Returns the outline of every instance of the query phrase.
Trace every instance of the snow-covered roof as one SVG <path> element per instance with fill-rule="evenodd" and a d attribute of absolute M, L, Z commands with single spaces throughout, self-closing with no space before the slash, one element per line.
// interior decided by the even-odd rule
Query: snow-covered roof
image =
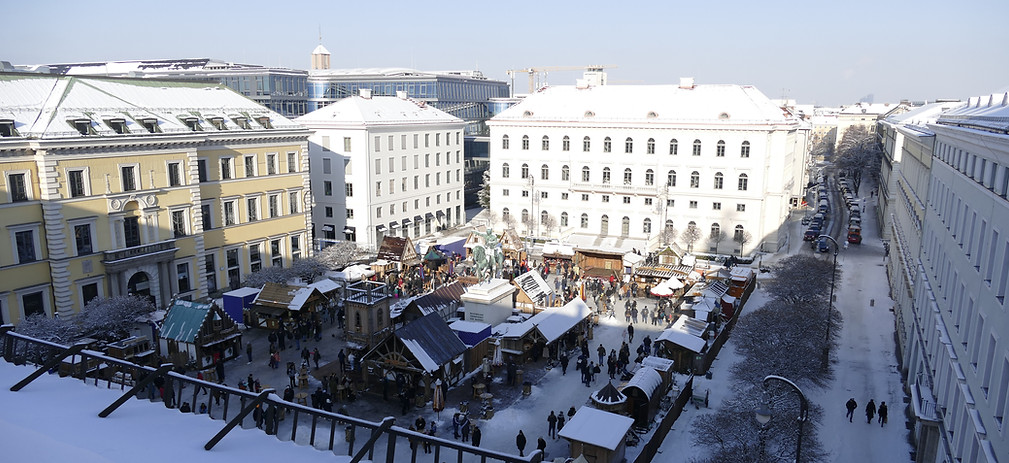
<path fill-rule="evenodd" d="M 261 292 L 259 288 L 243 287 L 224 293 L 223 296 L 239 297 L 243 297 L 251 295 L 255 295 Z"/>
<path fill-rule="evenodd" d="M 545 255 L 553 255 L 574 256 L 574 248 L 570 245 L 555 243 L 546 243 L 543 245 L 542 254 Z"/>
<path fill-rule="evenodd" d="M 308 300 L 314 293 L 318 293 L 317 289 L 309 287 L 301 288 L 295 291 L 291 300 L 288 306 L 289 310 L 300 310 Z M 321 293 L 319 293 L 320 297 Z"/>
<path fill-rule="evenodd" d="M 623 387 L 620 391 L 627 391 L 628 388 L 634 387 L 640 389 L 647 397 L 651 398 L 657 389 L 661 386 L 662 378 L 655 369 L 647 366 L 643 366 L 636 371 L 634 375 Z"/>
<path fill-rule="evenodd" d="M 334 281 L 329 279 L 324 279 L 309 285 L 309 288 L 313 288 L 324 294 L 332 292 L 338 290 L 341 286 Z"/>
<path fill-rule="evenodd" d="M 621 403 L 626 401 L 626 396 L 614 387 L 611 381 L 601 389 L 592 394 L 591 399 L 597 403 L 607 405 Z"/>
<path fill-rule="evenodd" d="M 552 293 L 550 287 L 539 273 L 535 269 L 514 277 L 514 284 L 524 292 L 534 304 L 541 305 L 547 305 L 549 296 Z"/>
<path fill-rule="evenodd" d="M 656 339 L 656 341 L 666 341 L 685 348 L 696 353 L 700 353 L 706 345 L 706 341 L 700 337 L 706 328 L 707 324 L 699 320 L 696 320 L 686 315 L 681 314 L 675 323 L 669 328 L 663 331 Z M 700 325 L 704 325 L 703 329 Z"/>
<path fill-rule="evenodd" d="M 724 125 L 796 123 L 797 119 L 789 115 L 753 86 L 730 84 L 705 84 L 686 88 L 676 85 L 610 85 L 581 88 L 574 86 L 549 87 L 525 98 L 518 104 L 502 112 L 490 120 L 491 124 L 501 122 L 535 121 L 539 122 L 558 121 L 569 123 L 589 123 L 645 121 L 651 124 L 703 123 Z"/>
<path fill-rule="evenodd" d="M 375 271 L 371 269 L 371 266 L 366 264 L 358 264 L 356 265 L 349 266 L 340 271 L 332 271 L 325 273 L 328 278 L 352 282 L 375 275 Z"/>
<path fill-rule="evenodd" d="M 1004 93 L 998 93 L 969 98 L 965 105 L 943 112 L 938 120 L 938 124 L 960 125 L 987 130 L 997 130 L 1002 131 L 1009 130 L 1009 92 Z"/>
<path fill-rule="evenodd" d="M 645 257 L 638 254 L 632 253 L 626 253 L 623 257 L 623 266 L 633 266 L 643 261 Z"/>
<path fill-rule="evenodd" d="M 952 109 L 967 105 L 961 101 L 955 102 L 939 102 L 926 104 L 922 106 L 916 107 L 902 113 L 889 116 L 885 118 L 885 122 L 904 125 L 918 125 L 923 126 L 929 123 L 934 123 L 941 114 Z"/>
<path fill-rule="evenodd" d="M 585 303 L 580 298 L 576 298 L 559 308 L 549 308 L 535 315 L 524 323 L 533 324 L 544 337 L 548 343 L 556 340 L 566 333 L 578 323 L 590 315 L 591 311 Z"/>
<path fill-rule="evenodd" d="M 736 266 L 731 269 L 731 279 L 735 281 L 740 281 L 745 282 L 752 278 L 755 274 L 752 268 L 748 267 L 740 266 Z"/>
<path fill-rule="evenodd" d="M 646 366 L 654 369 L 657 371 L 669 371 L 673 368 L 674 364 L 673 360 L 655 356 L 647 356 L 642 361 L 642 366 Z"/>
<path fill-rule="evenodd" d="M 324 55 L 330 55 L 331 53 L 321 44 L 319 44 L 312 52 L 313 55 L 317 54 Z"/>
<path fill-rule="evenodd" d="M 472 333 L 479 333 L 490 328 L 490 324 L 478 322 L 458 320 L 451 323 L 449 326 L 452 330 L 456 331 Z"/>
<path fill-rule="evenodd" d="M 615 450 L 623 440 L 627 432 L 633 424 L 634 420 L 628 417 L 596 409 L 591 407 L 583 406 L 577 412 L 558 433 L 562 438 L 590 444 L 611 450 Z"/>
<path fill-rule="evenodd" d="M 466 351 L 466 346 L 438 314 L 432 313 L 415 320 L 394 332 L 396 336 L 412 354 L 425 371 L 430 372 L 437 371 L 440 367 Z"/>
<path fill-rule="evenodd" d="M 360 96 L 351 96 L 295 119 L 296 122 L 311 128 L 324 128 L 332 126 L 370 126 L 399 124 L 456 123 L 462 126 L 464 121 L 432 106 L 408 99 L 395 96 L 374 96 L 367 98 Z"/>
<path fill-rule="evenodd" d="M 840 114 L 856 114 L 879 115 L 884 114 L 894 109 L 897 105 L 890 103 L 865 103 L 861 102 L 853 105 L 846 106 L 841 109 Z"/>
<path fill-rule="evenodd" d="M 263 287 L 252 303 L 254 304 L 269 307 L 281 308 L 296 311 L 301 310 L 305 304 L 313 294 L 323 297 L 322 293 L 312 287 L 282 285 L 268 282 Z"/>

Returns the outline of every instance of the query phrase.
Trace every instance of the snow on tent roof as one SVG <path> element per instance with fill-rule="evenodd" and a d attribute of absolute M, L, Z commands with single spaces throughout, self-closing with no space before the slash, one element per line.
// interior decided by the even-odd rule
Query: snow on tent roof
<path fill-rule="evenodd" d="M 505 322 L 494 326 L 492 329 L 493 334 L 501 337 L 518 338 L 523 336 L 533 328 L 533 325 L 524 321 L 520 323 Z"/>
<path fill-rule="evenodd" d="M 547 243 L 543 245 L 543 249 L 542 254 L 547 255 L 557 255 L 574 256 L 574 248 L 569 245 L 565 245 L 554 243 Z"/>
<path fill-rule="evenodd" d="M 335 282 L 329 279 L 324 279 L 309 285 L 309 288 L 313 288 L 324 294 L 338 290 L 340 286 Z"/>
<path fill-rule="evenodd" d="M 640 389 L 649 399 L 660 386 L 662 382 L 662 378 L 656 370 L 648 366 L 644 366 L 636 371 L 634 375 L 624 386 L 620 391 L 625 391 L 629 388 L 634 387 Z"/>
<path fill-rule="evenodd" d="M 223 296 L 244 297 L 250 295 L 255 295 L 261 292 L 259 288 L 243 287 L 224 293 Z"/>
<path fill-rule="evenodd" d="M 627 399 L 625 395 L 614 387 L 611 381 L 601 389 L 592 395 L 592 399 L 596 402 L 602 404 L 614 404 L 623 402 Z"/>
<path fill-rule="evenodd" d="M 188 343 L 193 343 L 208 314 L 212 308 L 212 304 L 204 304 L 182 300 L 176 300 L 169 310 L 165 317 L 160 333 L 160 337 Z"/>
<path fill-rule="evenodd" d="M 456 331 L 472 333 L 479 333 L 490 328 L 490 325 L 486 323 L 476 322 L 470 321 L 458 320 L 448 325 L 452 330 Z"/>
<path fill-rule="evenodd" d="M 627 432 L 635 421 L 628 417 L 600 410 L 590 407 L 582 406 L 570 420 L 558 433 L 562 437 L 574 441 L 586 443 L 611 450 L 615 450 L 623 440 Z"/>
<path fill-rule="evenodd" d="M 571 329 L 579 322 L 589 316 L 591 312 L 587 305 L 580 298 L 576 298 L 559 308 L 553 308 L 547 309 L 535 315 L 524 323 L 529 324 L 536 327 L 544 337 L 547 343 L 553 342 Z"/>
<path fill-rule="evenodd" d="M 665 330 L 656 338 L 656 341 L 666 341 L 685 348 L 696 353 L 701 353 L 707 342 L 698 336 L 704 331 L 699 332 L 685 320 L 690 320 L 690 316 L 682 315 L 672 327 Z"/>
<path fill-rule="evenodd" d="M 425 371 L 430 372 L 436 371 L 443 365 L 449 362 L 466 351 L 466 346 L 437 313 L 432 313 L 415 320 L 396 331 L 395 334 L 417 360 Z"/>
<path fill-rule="evenodd" d="M 531 270 L 516 277 L 514 280 L 517 286 L 537 305 L 546 305 L 548 297 L 551 292 L 550 288 L 537 270 Z"/>
<path fill-rule="evenodd" d="M 633 253 L 628 253 L 623 256 L 623 264 L 626 266 L 632 266 L 643 261 L 646 257 Z"/>
<path fill-rule="evenodd" d="M 653 368 L 658 371 L 668 371 L 672 369 L 674 364 L 673 360 L 655 356 L 648 356 L 642 360 L 642 366 L 645 366 Z"/>

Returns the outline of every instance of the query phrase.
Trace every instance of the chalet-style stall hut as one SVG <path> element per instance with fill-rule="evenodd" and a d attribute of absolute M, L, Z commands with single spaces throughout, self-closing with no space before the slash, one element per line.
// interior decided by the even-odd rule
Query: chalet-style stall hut
<path fill-rule="evenodd" d="M 579 268 L 580 273 L 583 278 L 597 278 L 606 281 L 614 280 L 619 282 L 622 281 L 623 261 L 623 257 L 624 253 L 621 251 L 590 248 L 576 248 L 573 261 L 575 265 Z"/>
<path fill-rule="evenodd" d="M 250 312 L 250 321 L 254 327 L 265 327 L 272 330 L 280 327 L 283 322 L 304 320 L 310 321 L 313 313 L 326 307 L 327 301 L 323 294 L 313 287 L 292 286 L 267 282 L 263 287 L 253 302 Z"/>
<path fill-rule="evenodd" d="M 661 398 L 665 391 L 662 387 L 663 383 L 661 375 L 654 368 L 643 366 L 636 370 L 634 375 L 620 391 L 627 397 L 629 411 L 637 426 L 645 426 L 653 419 L 658 408 Z"/>
<path fill-rule="evenodd" d="M 677 372 L 685 373 L 692 369 L 698 369 L 701 355 L 707 350 L 706 338 L 708 334 L 708 323 L 681 314 L 675 323 L 669 328 L 665 330 L 656 338 L 655 342 L 658 355 L 673 360 Z"/>
<path fill-rule="evenodd" d="M 524 313 L 536 313 L 550 306 L 553 298 L 552 290 L 536 269 L 528 272 L 516 276 L 512 282 L 517 289 L 515 296 L 515 307 Z"/>
<path fill-rule="evenodd" d="M 591 324 L 591 310 L 581 299 L 575 298 L 564 306 L 545 310 L 520 323 L 508 323 L 496 326 L 495 330 L 501 338 L 502 352 L 521 363 L 529 360 L 538 361 L 545 349 L 553 349 L 562 338 L 569 347 L 575 345 L 580 335 L 592 339 Z"/>
<path fill-rule="evenodd" d="M 447 321 L 457 316 L 457 312 L 461 305 L 461 297 L 467 290 L 462 282 L 456 281 L 449 284 L 444 285 L 425 295 L 411 299 L 399 313 L 394 315 L 394 323 L 398 325 L 407 324 L 412 321 L 432 313 L 437 313 L 442 319 Z"/>
<path fill-rule="evenodd" d="M 661 264 L 649 266 L 640 266 L 635 269 L 633 277 L 638 286 L 638 296 L 646 296 L 646 291 L 672 279 L 676 279 L 682 282 L 692 270 L 691 267 L 683 265 Z M 683 293 L 683 285 L 673 291 L 671 297 L 680 297 Z"/>
<path fill-rule="evenodd" d="M 419 264 L 420 260 L 413 242 L 407 237 L 403 237 L 385 236 L 377 252 L 377 259 L 391 262 L 395 271 L 403 272 L 406 270 Z"/>
<path fill-rule="evenodd" d="M 575 253 L 573 246 L 556 243 L 547 243 L 543 245 L 542 256 L 546 262 L 550 264 L 552 269 L 556 265 L 566 262 L 571 262 Z"/>
<path fill-rule="evenodd" d="M 369 386 L 375 386 L 374 390 L 380 390 L 382 379 L 402 375 L 413 385 L 422 383 L 424 390 L 430 392 L 432 383 L 439 379 L 445 384 L 454 385 L 464 376 L 463 355 L 466 351 L 466 346 L 440 316 L 435 313 L 431 313 L 395 330 L 393 335 L 380 342 L 363 356 L 365 380 Z"/>
<path fill-rule="evenodd" d="M 625 461 L 625 435 L 634 423 L 631 418 L 590 407 L 584 405 L 557 434 L 569 441 L 571 458 L 583 458 L 589 462 L 602 463 L 617 463 Z"/>
<path fill-rule="evenodd" d="M 526 253 L 525 244 L 522 239 L 514 229 L 507 229 L 502 234 L 499 241 L 503 253 L 506 259 L 513 259 L 513 265 L 516 265 L 526 257 Z"/>
<path fill-rule="evenodd" d="M 240 355 L 242 345 L 240 332 L 236 322 L 215 304 L 205 304 L 182 300 L 176 300 L 166 313 L 159 335 L 159 344 L 162 356 L 178 366 L 194 363 L 197 370 L 211 367 L 216 361 L 232 359 Z"/>
<path fill-rule="evenodd" d="M 344 332 L 350 349 L 363 351 L 371 348 L 380 342 L 392 332 L 392 324 L 389 306 L 391 297 L 387 295 L 386 287 L 383 283 L 367 280 L 363 280 L 354 283 L 347 287 L 344 300 L 345 314 L 345 328 Z"/>

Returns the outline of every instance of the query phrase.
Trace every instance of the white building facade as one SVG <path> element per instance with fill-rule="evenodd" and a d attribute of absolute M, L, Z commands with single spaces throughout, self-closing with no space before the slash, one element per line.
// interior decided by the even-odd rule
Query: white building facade
<path fill-rule="evenodd" d="M 341 240 L 354 241 L 366 249 L 376 249 L 386 235 L 415 238 L 461 224 L 464 220 L 463 199 L 463 137 L 464 121 L 425 104 L 400 96 L 371 96 L 369 91 L 362 91 L 362 95 L 344 99 L 295 120 L 315 131 L 309 140 L 313 197 L 316 204 L 313 216 L 316 240 L 323 243 Z"/>
<path fill-rule="evenodd" d="M 968 461 L 995 462 L 1009 454 L 1009 432 L 1006 420 L 1009 409 L 1009 328 L 1006 294 L 1009 288 L 1009 126 L 1009 93 L 968 99 L 967 104 L 944 113 L 929 129 L 936 134 L 922 232 L 921 257 L 915 273 L 914 321 L 921 338 L 912 340 L 907 367 L 920 454 L 923 425 L 936 422 L 938 431 L 919 461 Z"/>
<path fill-rule="evenodd" d="M 491 119 L 491 201 L 494 229 L 514 228 L 527 236 L 558 239 L 576 244 L 624 248 L 651 249 L 667 242 L 666 227 L 682 233 L 692 223 L 702 233 L 693 250 L 740 254 L 740 243 L 733 238 L 746 232 L 753 237 L 741 247 L 744 256 L 759 250 L 774 251 L 788 239 L 782 228 L 791 206 L 802 193 L 801 181 L 810 127 L 775 105 L 755 87 L 735 85 L 694 85 L 690 78 L 678 85 L 640 86 L 551 86 Z"/>

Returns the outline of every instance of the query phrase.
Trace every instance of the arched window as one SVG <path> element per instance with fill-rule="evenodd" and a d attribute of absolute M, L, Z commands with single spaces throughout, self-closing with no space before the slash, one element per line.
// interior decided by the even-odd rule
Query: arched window
<path fill-rule="evenodd" d="M 652 224 L 650 219 L 649 218 L 645 218 L 643 222 L 643 232 L 646 234 L 650 234 L 652 230 Z"/>
<path fill-rule="evenodd" d="M 750 155 L 750 143 L 747 141 L 743 141 L 741 145 L 741 150 L 740 154 L 741 158 L 748 158 Z"/>
<path fill-rule="evenodd" d="M 633 151 L 633 142 L 632 138 L 629 137 L 625 139 L 625 153 L 629 154 L 634 152 Z"/>
<path fill-rule="evenodd" d="M 669 219 L 667 219 L 664 226 L 666 230 L 673 230 L 674 228 L 674 224 L 673 220 Z"/>
<path fill-rule="evenodd" d="M 701 154 L 701 142 L 699 139 L 695 139 L 693 143 L 693 148 L 692 155 L 695 156 L 700 156 Z"/>
<path fill-rule="evenodd" d="M 724 157 L 725 155 L 725 143 L 723 140 L 719 140 L 716 145 L 716 157 Z"/>
<path fill-rule="evenodd" d="M 586 166 L 582 168 L 582 181 L 587 183 L 590 179 L 590 168 Z"/>
<path fill-rule="evenodd" d="M 521 213 L 521 223 L 524 224 L 529 224 L 529 212 L 527 209 L 523 209 Z"/>
<path fill-rule="evenodd" d="M 548 136 L 544 136 L 542 137 L 541 146 L 541 150 L 545 151 L 549 150 L 549 138 Z"/>
<path fill-rule="evenodd" d="M 669 148 L 669 154 L 672 155 L 677 155 L 678 153 L 678 142 L 675 138 L 670 141 Z"/>
<path fill-rule="evenodd" d="M 734 229 L 734 233 L 733 240 L 738 241 L 736 242 L 741 241 L 744 233 L 744 227 L 741 225 L 737 225 Z"/>
<path fill-rule="evenodd" d="M 649 154 L 654 154 L 655 152 L 655 141 L 653 138 L 649 138 L 647 141 L 646 149 L 646 153 Z"/>
<path fill-rule="evenodd" d="M 541 180 L 548 180 L 549 178 L 549 169 L 548 165 L 544 164 L 541 167 Z"/>
<path fill-rule="evenodd" d="M 604 138 L 603 147 L 603 153 L 607 153 L 611 152 L 611 145 L 612 145 L 610 137 L 606 137 Z"/>
<path fill-rule="evenodd" d="M 610 182 L 610 168 L 606 166 L 603 170 L 602 179 L 602 183 L 607 184 L 611 183 Z"/>
<path fill-rule="evenodd" d="M 632 170 L 629 168 L 625 168 L 624 172 L 623 181 L 624 185 L 631 185 L 632 183 Z"/>
<path fill-rule="evenodd" d="M 361 316 L 359 311 L 355 313 L 355 326 L 358 331 L 360 331 L 362 326 L 361 323 Z"/>
<path fill-rule="evenodd" d="M 529 169 L 528 164 L 522 164 L 521 169 L 521 178 L 524 179 L 529 178 Z"/>
<path fill-rule="evenodd" d="M 569 226 L 568 225 L 569 220 L 569 216 L 567 212 L 562 212 L 560 222 L 560 226 L 565 227 Z"/>
<path fill-rule="evenodd" d="M 746 191 L 748 187 L 748 178 L 746 174 L 741 174 L 739 175 L 738 184 L 738 190 L 741 191 Z"/>
<path fill-rule="evenodd" d="M 510 213 L 509 208 L 505 207 L 502 211 L 502 221 L 506 223 L 506 225 L 510 218 Z"/>
<path fill-rule="evenodd" d="M 582 213 L 580 219 L 580 228 L 584 228 L 582 229 L 588 228 L 588 216 L 586 213 Z"/>
<path fill-rule="evenodd" d="M 670 170 L 667 174 L 667 186 L 670 187 L 675 187 L 676 185 L 676 174 L 675 170 Z"/>
<path fill-rule="evenodd" d="M 714 238 L 718 236 L 720 232 L 720 225 L 717 223 L 712 223 L 710 233 L 710 237 Z"/>
<path fill-rule="evenodd" d="M 524 150 L 528 150 L 529 148 L 529 137 L 524 135 L 522 138 L 522 149 Z"/>
<path fill-rule="evenodd" d="M 629 235 L 630 225 L 630 221 L 629 217 L 625 216 L 622 218 L 621 227 L 621 236 L 625 236 Z"/>
<path fill-rule="evenodd" d="M 562 150 L 565 151 L 569 151 L 570 149 L 570 139 L 568 136 L 564 136 L 562 140 Z"/>
<path fill-rule="evenodd" d="M 502 166 L 502 177 L 505 178 L 509 178 L 510 176 L 510 167 L 508 163 L 503 163 Z"/>
<path fill-rule="evenodd" d="M 723 188 L 723 180 L 724 182 L 723 173 L 719 172 L 715 174 L 714 181 L 714 188 L 719 190 Z"/>
<path fill-rule="evenodd" d="M 699 188 L 699 172 L 695 171 L 694 170 L 691 174 L 690 179 L 690 187 L 693 188 Z"/>
<path fill-rule="evenodd" d="M 654 173 L 652 169 L 647 169 L 645 175 L 645 184 L 648 186 L 652 186 L 654 183 Z"/>
<path fill-rule="evenodd" d="M 541 211 L 540 218 L 540 224 L 542 225 L 546 225 L 548 220 L 549 215 L 547 211 Z"/>
<path fill-rule="evenodd" d="M 591 144 L 590 137 L 586 136 L 583 139 L 583 152 L 589 152 Z"/>
<path fill-rule="evenodd" d="M 502 138 L 502 149 L 509 149 L 510 142 L 509 140 L 509 136 L 507 135 L 503 135 Z"/>
<path fill-rule="evenodd" d="M 601 218 L 600 227 L 600 234 L 603 235 L 607 235 L 608 233 L 608 216 L 604 214 Z"/>
<path fill-rule="evenodd" d="M 565 166 L 562 166 L 562 181 L 568 181 L 569 179 L 570 171 L 569 173 L 569 168 L 567 165 L 563 165 Z"/>

